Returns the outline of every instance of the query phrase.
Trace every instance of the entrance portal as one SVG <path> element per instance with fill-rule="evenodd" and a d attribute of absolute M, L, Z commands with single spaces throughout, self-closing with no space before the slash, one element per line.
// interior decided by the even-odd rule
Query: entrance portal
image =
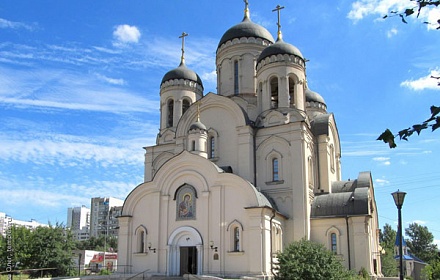
<path fill-rule="evenodd" d="M 167 275 L 172 276 L 176 276 L 186 274 L 190 274 L 201 275 L 203 266 L 203 242 L 200 233 L 194 228 L 186 226 L 178 228 L 172 232 L 168 240 L 168 256 Z"/>
<path fill-rule="evenodd" d="M 180 247 L 180 275 L 182 276 L 185 274 L 197 274 L 197 249 L 194 245 L 190 247 Z"/>

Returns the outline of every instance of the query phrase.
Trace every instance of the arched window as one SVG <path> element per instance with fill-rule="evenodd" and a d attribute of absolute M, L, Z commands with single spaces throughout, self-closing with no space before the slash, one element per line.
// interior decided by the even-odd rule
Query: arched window
<path fill-rule="evenodd" d="M 272 181 L 279 181 L 279 162 L 278 158 L 273 158 L 272 161 Z"/>
<path fill-rule="evenodd" d="M 215 149 L 216 151 L 215 144 L 215 138 L 214 136 L 210 136 L 209 141 L 209 158 L 214 158 L 215 156 Z"/>
<path fill-rule="evenodd" d="M 196 144 L 194 140 L 192 141 L 191 150 L 194 151 L 196 150 Z"/>
<path fill-rule="evenodd" d="M 228 225 L 227 230 L 228 232 L 229 230 L 230 242 L 229 252 L 243 252 L 243 239 L 242 241 L 243 228 L 242 224 L 239 221 L 235 220 Z"/>
<path fill-rule="evenodd" d="M 336 233 L 331 233 L 331 252 L 335 254 L 337 254 L 337 237 Z"/>
<path fill-rule="evenodd" d="M 187 111 L 190 106 L 190 101 L 187 99 L 183 99 L 182 104 L 182 115 Z"/>
<path fill-rule="evenodd" d="M 239 93 L 239 67 L 238 62 L 236 59 L 234 62 L 234 95 L 238 95 Z"/>
<path fill-rule="evenodd" d="M 174 101 L 169 99 L 167 107 L 168 111 L 167 118 L 167 127 L 171 127 L 173 126 L 173 122 L 174 106 Z"/>
<path fill-rule="evenodd" d="M 290 107 L 294 107 L 295 105 L 294 87 L 295 85 L 293 79 L 290 77 L 288 78 L 289 94 L 289 105 Z"/>
<path fill-rule="evenodd" d="M 271 108 L 278 108 L 278 79 L 277 77 L 273 77 L 270 81 L 270 85 L 271 101 Z"/>
<path fill-rule="evenodd" d="M 146 253 L 146 244 L 147 232 L 146 228 L 142 225 L 141 225 L 135 230 L 136 240 L 136 246 L 135 253 Z"/>
<path fill-rule="evenodd" d="M 233 245 L 233 251 L 235 252 L 239 252 L 240 250 L 240 229 L 237 225 L 235 228 L 234 226 L 233 236 L 234 234 Z"/>

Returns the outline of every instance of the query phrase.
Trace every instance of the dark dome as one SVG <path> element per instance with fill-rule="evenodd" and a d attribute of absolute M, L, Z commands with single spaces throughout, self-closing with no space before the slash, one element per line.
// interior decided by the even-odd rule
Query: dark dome
<path fill-rule="evenodd" d="M 299 49 L 296 47 L 290 44 L 286 43 L 282 40 L 280 39 L 274 44 L 269 46 L 263 50 L 258 59 L 257 62 L 258 63 L 267 57 L 269 57 L 273 55 L 283 54 L 294 55 L 304 59 L 304 58 Z"/>
<path fill-rule="evenodd" d="M 237 38 L 243 38 L 243 37 L 247 38 L 251 37 L 258 38 L 269 41 L 273 43 L 274 39 L 268 30 L 261 26 L 252 22 L 248 17 L 245 17 L 242 22 L 232 27 L 225 32 L 220 41 L 218 45 L 218 48 L 223 44 L 230 40 Z"/>
<path fill-rule="evenodd" d="M 190 127 L 190 130 L 206 130 L 206 126 L 202 123 L 199 121 L 195 121 L 197 122 L 192 123 Z"/>
<path fill-rule="evenodd" d="M 163 78 L 161 82 L 161 85 L 167 81 L 176 79 L 180 79 L 189 80 L 198 83 L 203 89 L 203 84 L 199 76 L 195 72 L 188 68 L 186 66 L 183 62 L 178 67 L 166 73 Z"/>
<path fill-rule="evenodd" d="M 321 95 L 307 88 L 305 91 L 306 101 L 307 102 L 318 102 L 324 104 L 326 104 L 325 101 Z"/>

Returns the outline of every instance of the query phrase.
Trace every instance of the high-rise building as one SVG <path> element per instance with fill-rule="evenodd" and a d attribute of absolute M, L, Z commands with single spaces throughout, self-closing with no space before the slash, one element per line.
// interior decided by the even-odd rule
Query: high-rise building
<path fill-rule="evenodd" d="M 118 221 L 116 217 L 119 216 L 124 201 L 116 198 L 110 197 L 97 197 L 91 199 L 91 209 L 90 232 L 90 236 L 98 237 L 100 235 L 117 236 L 118 229 Z"/>
<path fill-rule="evenodd" d="M 78 207 L 68 208 L 67 213 L 67 227 L 71 229 L 75 237 L 79 240 L 85 240 L 89 238 L 90 234 L 90 209 L 83 205 L 84 206 Z"/>
<path fill-rule="evenodd" d="M 12 226 L 18 226 L 25 227 L 32 230 L 36 228 L 41 226 L 44 227 L 49 227 L 47 226 L 49 225 L 40 223 L 33 219 L 29 221 L 24 221 L 15 219 L 12 217 L 3 212 L 0 212 L 0 232 L 4 237 L 7 233 L 8 229 Z"/>

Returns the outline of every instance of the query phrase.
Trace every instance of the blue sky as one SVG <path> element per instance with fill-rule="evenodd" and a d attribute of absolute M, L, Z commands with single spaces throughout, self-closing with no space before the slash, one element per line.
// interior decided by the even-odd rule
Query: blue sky
<path fill-rule="evenodd" d="M 20 220 L 35 219 L 42 223 L 66 222 L 67 207 L 89 205 L 91 197 L 113 196 L 122 199 L 143 180 L 143 146 L 154 145 L 159 126 L 159 85 L 164 74 L 180 63 L 180 33 L 187 32 L 185 55 L 187 65 L 201 76 L 206 92 L 216 92 L 215 53 L 219 40 L 225 31 L 242 20 L 244 3 L 239 0 L 205 1 L 86 0 L 67 1 L 45 0 L 3 0 L 0 9 L 0 211 Z M 276 38 L 276 14 L 271 11 L 279 4 L 285 7 L 280 14 L 284 40 L 298 47 L 308 60 L 307 71 L 309 87 L 323 96 L 330 112 L 334 112 L 341 138 L 343 179 L 355 179 L 360 171 L 372 171 L 381 226 L 386 223 L 396 226 L 397 212 L 391 193 L 399 189 L 408 193 L 403 209 L 403 223 L 418 222 L 427 226 L 440 243 L 440 221 L 437 215 L 440 210 L 439 132 L 424 131 L 421 136 L 411 137 L 409 142 L 399 142 L 396 149 L 390 150 L 387 145 L 375 140 L 385 128 L 397 131 L 428 118 L 430 105 L 440 105 L 440 89 L 430 75 L 440 75 L 440 32 L 421 22 L 440 18 L 440 10 L 430 10 L 405 25 L 397 18 L 381 19 L 389 10 L 402 10 L 410 1 L 373 0 L 351 1 L 346 0 L 330 1 L 262 1 L 250 0 L 251 20 L 266 27 Z"/>

